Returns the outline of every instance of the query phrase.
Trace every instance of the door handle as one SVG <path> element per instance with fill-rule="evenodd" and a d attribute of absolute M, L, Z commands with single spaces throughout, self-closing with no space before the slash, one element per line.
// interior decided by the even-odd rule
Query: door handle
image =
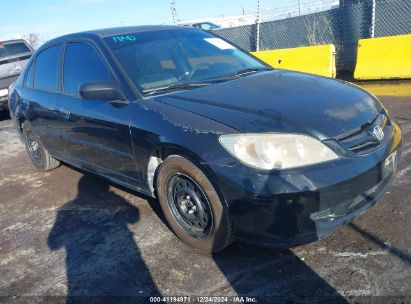
<path fill-rule="evenodd" d="M 117 107 L 126 106 L 124 105 L 129 105 L 129 101 L 123 100 L 111 100 L 110 103 L 112 106 Z"/>
<path fill-rule="evenodd" d="M 70 117 L 70 111 L 67 109 L 60 107 L 59 111 L 63 114 L 63 118 L 65 119 L 69 119 Z"/>

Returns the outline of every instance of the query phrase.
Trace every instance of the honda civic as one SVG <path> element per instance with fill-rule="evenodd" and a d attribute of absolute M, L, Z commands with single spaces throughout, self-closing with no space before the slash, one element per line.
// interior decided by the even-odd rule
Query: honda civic
<path fill-rule="evenodd" d="M 386 191 L 393 179 L 401 152 L 401 130 L 377 98 L 358 87 L 346 82 L 308 74 L 272 68 L 247 52 L 212 33 L 181 26 L 140 26 L 97 30 L 67 35 L 49 41 L 36 51 L 22 74 L 9 90 L 9 109 L 16 128 L 35 167 L 42 171 L 55 168 L 62 162 L 102 176 L 113 182 L 158 199 L 165 217 L 174 233 L 184 242 L 206 252 L 220 251 L 235 240 L 279 247 L 290 247 L 324 238 L 374 205 Z"/>

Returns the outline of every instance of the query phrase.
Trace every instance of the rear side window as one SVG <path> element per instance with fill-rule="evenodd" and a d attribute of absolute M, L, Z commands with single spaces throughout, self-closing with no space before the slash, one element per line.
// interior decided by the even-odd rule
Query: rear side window
<path fill-rule="evenodd" d="M 33 88 L 34 76 L 34 61 L 31 63 L 26 76 L 25 85 L 30 88 Z"/>
<path fill-rule="evenodd" d="M 26 53 L 30 53 L 31 51 L 25 43 L 21 42 L 16 42 L 18 43 L 10 43 L 5 45 L 5 49 L 7 50 L 8 56 L 13 56 L 22 54 Z"/>
<path fill-rule="evenodd" d="M 60 67 L 61 57 L 62 45 L 56 45 L 45 50 L 40 53 L 36 58 L 34 77 L 34 88 L 36 89 L 50 91 L 58 91 L 60 86 L 59 75 L 60 77 Z"/>
<path fill-rule="evenodd" d="M 106 67 L 94 47 L 87 43 L 77 42 L 67 43 L 65 53 L 63 78 L 64 86 L 64 92 L 68 94 L 78 96 L 78 91 L 81 84 L 91 82 L 109 81 L 112 80 L 111 74 Z"/>
<path fill-rule="evenodd" d="M 31 53 L 31 51 L 27 45 L 23 42 L 15 42 L 11 43 L 7 43 L 1 44 L 0 42 L 0 59 L 11 56 L 15 56 L 23 54 Z"/>

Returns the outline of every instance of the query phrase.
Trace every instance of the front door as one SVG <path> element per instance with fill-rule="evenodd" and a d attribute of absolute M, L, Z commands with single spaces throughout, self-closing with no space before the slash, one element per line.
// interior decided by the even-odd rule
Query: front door
<path fill-rule="evenodd" d="M 128 103 L 121 103 L 102 100 L 86 100 L 81 98 L 79 92 L 80 85 L 84 83 L 106 81 L 116 81 L 97 51 L 92 45 L 86 42 L 70 42 L 66 44 L 63 68 L 63 93 L 59 100 L 59 104 L 62 120 L 65 156 L 84 166 L 112 178 L 131 185 L 136 185 L 137 177 L 129 128 L 130 107 Z"/>

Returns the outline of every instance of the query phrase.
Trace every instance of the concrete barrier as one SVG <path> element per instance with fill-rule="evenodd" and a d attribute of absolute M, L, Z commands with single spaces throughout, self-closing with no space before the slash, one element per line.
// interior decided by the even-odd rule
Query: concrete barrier
<path fill-rule="evenodd" d="M 335 78 L 336 74 L 335 49 L 335 45 L 329 44 L 331 45 L 326 45 L 285 49 L 269 50 L 256 52 L 252 52 L 252 54 L 275 68 L 300 71 L 329 77 Z"/>
<path fill-rule="evenodd" d="M 404 79 L 411 78 L 411 34 L 406 35 L 394 36 L 369 39 L 363 39 L 359 40 L 358 45 L 357 63 L 354 75 L 354 79 L 365 80 L 394 79 Z"/>

